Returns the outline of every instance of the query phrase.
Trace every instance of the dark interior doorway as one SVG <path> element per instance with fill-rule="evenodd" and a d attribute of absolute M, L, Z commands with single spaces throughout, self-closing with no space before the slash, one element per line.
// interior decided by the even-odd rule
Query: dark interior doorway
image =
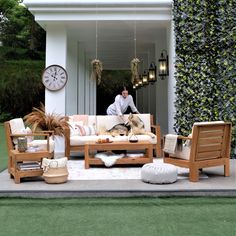
<path fill-rule="evenodd" d="M 101 82 L 97 87 L 97 105 L 96 109 L 97 111 L 97 115 L 105 115 L 107 107 L 112 103 L 113 103 L 116 95 L 120 94 L 119 90 L 121 86 L 126 86 L 130 94 L 133 96 L 134 102 L 136 101 L 136 96 L 135 92 L 132 87 L 131 78 L 131 72 L 127 70 L 120 70 L 116 71 L 110 70 L 104 70 L 102 73 L 102 78 Z M 126 112 L 127 113 L 131 112 L 129 108 Z"/>

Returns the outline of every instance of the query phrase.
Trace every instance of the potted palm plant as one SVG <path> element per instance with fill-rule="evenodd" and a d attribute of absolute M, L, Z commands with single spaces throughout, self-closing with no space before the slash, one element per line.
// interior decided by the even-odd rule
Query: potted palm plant
<path fill-rule="evenodd" d="M 33 133 L 37 130 L 49 131 L 53 131 L 54 135 L 63 136 L 65 128 L 68 128 L 69 126 L 66 120 L 65 116 L 62 116 L 55 113 L 47 113 L 46 114 L 44 105 L 41 103 L 39 108 L 37 108 L 33 107 L 32 112 L 26 115 L 24 118 L 25 123 L 31 126 Z"/>
<path fill-rule="evenodd" d="M 55 150 L 54 150 L 56 155 L 60 156 L 60 155 L 56 153 L 63 153 L 64 157 L 65 143 L 64 135 L 65 129 L 69 128 L 69 126 L 66 120 L 66 117 L 64 116 L 59 115 L 55 113 L 47 113 L 46 114 L 44 105 L 41 103 L 39 108 L 37 108 L 33 107 L 32 112 L 28 114 L 24 117 L 24 120 L 26 124 L 31 126 L 32 131 L 34 132 L 38 130 L 47 131 L 53 131 L 54 135 L 55 146 Z"/>

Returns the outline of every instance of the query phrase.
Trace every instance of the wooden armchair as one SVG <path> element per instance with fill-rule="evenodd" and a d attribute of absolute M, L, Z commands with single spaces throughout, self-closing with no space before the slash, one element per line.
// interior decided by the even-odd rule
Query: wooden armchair
<path fill-rule="evenodd" d="M 4 123 L 6 139 L 8 155 L 8 171 L 11 177 L 14 177 L 15 181 L 15 183 L 20 183 L 20 179 L 24 177 L 42 176 L 43 172 L 42 168 L 39 167 L 26 170 L 27 169 L 21 169 L 19 166 L 23 163 L 37 162 L 40 164 L 42 158 L 53 158 L 54 154 L 54 153 L 50 148 L 50 141 L 49 139 L 50 135 L 53 135 L 52 131 L 44 131 L 35 133 L 27 134 L 13 134 L 11 130 L 10 123 L 9 121 L 8 121 Z M 32 152 L 20 152 L 15 149 L 15 143 L 14 139 L 16 139 L 19 137 L 26 137 L 28 136 L 32 136 L 43 137 L 43 147 L 47 147 L 43 150 Z"/>
<path fill-rule="evenodd" d="M 189 168 L 189 177 L 190 181 L 195 182 L 199 181 L 199 171 L 203 168 L 224 165 L 224 176 L 230 176 L 230 153 L 231 131 L 231 122 L 197 122 L 199 123 L 194 123 L 191 137 L 178 136 L 178 140 L 190 140 L 189 150 L 186 151 L 187 146 L 182 148 L 186 150 L 182 150 L 174 154 L 169 154 L 164 151 L 164 162 L 176 165 L 185 168 Z M 181 155 L 185 152 L 183 157 Z"/>

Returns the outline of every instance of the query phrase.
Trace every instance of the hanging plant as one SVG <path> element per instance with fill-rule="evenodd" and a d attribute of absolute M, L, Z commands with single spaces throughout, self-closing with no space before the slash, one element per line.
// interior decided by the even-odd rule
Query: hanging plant
<path fill-rule="evenodd" d="M 91 79 L 96 80 L 98 85 L 101 83 L 101 76 L 103 68 L 102 63 L 100 60 L 96 59 L 95 59 L 91 61 L 92 68 Z"/>
<path fill-rule="evenodd" d="M 132 73 L 131 81 L 133 85 L 134 83 L 134 81 L 139 78 L 138 68 L 139 66 L 140 60 L 137 58 L 135 58 L 131 60 L 131 75 Z"/>

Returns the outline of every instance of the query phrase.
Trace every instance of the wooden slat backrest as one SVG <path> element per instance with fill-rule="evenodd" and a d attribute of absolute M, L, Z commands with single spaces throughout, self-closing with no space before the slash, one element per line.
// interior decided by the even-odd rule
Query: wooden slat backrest
<path fill-rule="evenodd" d="M 229 155 L 231 128 L 231 124 L 226 122 L 227 123 L 215 124 L 210 124 L 194 125 L 193 130 L 193 135 L 191 152 L 190 156 L 190 160 L 195 161 L 206 160 L 226 157 L 227 156 Z"/>

